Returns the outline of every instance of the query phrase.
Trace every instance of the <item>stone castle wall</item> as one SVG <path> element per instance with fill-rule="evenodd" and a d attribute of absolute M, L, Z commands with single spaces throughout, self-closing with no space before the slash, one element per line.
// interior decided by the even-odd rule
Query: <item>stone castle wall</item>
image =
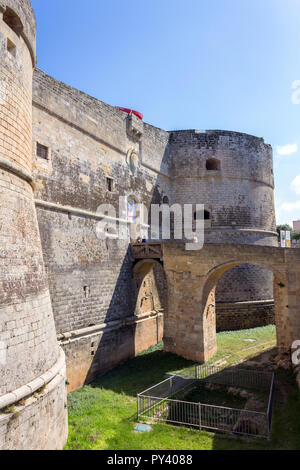
<path fill-rule="evenodd" d="M 64 445 L 67 435 L 66 395 L 64 374 L 65 366 L 63 356 L 57 342 L 51 303 L 43 260 L 42 251 L 31 184 L 32 180 L 32 72 L 35 65 L 35 20 L 29 1 L 1 0 L 0 5 L 0 117 L 0 198 L 1 202 L 0 221 L 0 302 L 0 449 L 19 448 L 39 448 L 37 440 L 29 442 L 33 433 L 44 437 L 42 448 L 60 448 Z M 49 420 L 55 421 L 60 430 L 55 437 L 55 443 L 49 435 Z M 38 405 L 34 405 L 33 395 L 40 387 L 45 387 L 45 393 L 40 396 Z M 38 409 L 45 407 L 47 401 L 48 405 L 41 416 Z M 50 403 L 50 389 L 52 395 L 57 394 Z M 22 408 L 17 407 L 22 399 Z M 31 426 L 30 434 L 25 432 Z M 60 389 L 59 396 L 56 388 Z"/>
<path fill-rule="evenodd" d="M 245 134 L 227 131 L 211 131 L 201 132 L 191 130 L 171 132 L 173 192 L 172 202 L 204 204 L 211 217 L 205 221 L 205 243 L 231 243 L 276 246 L 277 241 L 273 192 L 274 186 L 272 148 L 260 138 Z M 255 266 L 244 265 L 230 270 L 219 280 L 216 293 L 218 328 L 235 329 L 238 322 L 241 328 L 260 326 L 266 321 L 263 307 L 255 315 L 250 313 L 255 311 L 257 304 L 253 303 L 249 311 L 249 315 L 245 315 L 245 308 L 239 307 L 241 302 L 253 302 L 273 299 L 273 274 L 265 269 Z M 211 159 L 218 160 L 219 169 L 207 169 L 207 162 Z M 227 315 L 227 321 L 223 320 Z"/>
<path fill-rule="evenodd" d="M 166 351 L 172 352 L 195 361 L 209 361 L 217 351 L 216 332 L 215 301 L 215 292 L 218 281 L 225 272 L 234 266 L 238 266 L 242 264 L 252 264 L 266 268 L 274 273 L 274 294 L 277 346 L 279 354 L 290 354 L 292 343 L 299 335 L 300 328 L 299 307 L 299 272 L 299 264 L 295 261 L 300 254 L 299 250 L 281 249 L 277 247 L 237 244 L 208 244 L 201 250 L 186 250 L 183 243 L 168 243 L 162 245 L 165 273 L 168 283 L 168 314 L 165 319 L 164 345 Z"/>
<path fill-rule="evenodd" d="M 147 236 L 149 226 L 146 214 L 138 226 L 128 220 L 127 199 L 144 203 L 149 210 L 152 203 L 162 204 L 166 195 L 170 204 L 204 203 L 209 217 L 205 222 L 205 240 L 209 243 L 229 243 L 277 246 L 274 215 L 272 149 L 262 139 L 244 134 L 224 131 L 163 131 L 50 77 L 35 67 L 35 19 L 29 0 L 0 0 L 0 195 L 1 201 L 0 224 L 0 372 L 3 379 L 0 384 L 0 449 L 61 449 L 67 437 L 65 356 L 70 390 L 74 390 L 161 340 L 164 334 L 163 312 L 168 310 L 166 277 L 159 262 L 153 265 L 133 264 L 127 240 L 117 239 L 114 224 L 118 222 L 126 232 L 135 227 L 134 240 L 137 235 Z M 249 327 L 273 322 L 272 297 L 272 274 L 262 268 L 244 265 L 227 272 L 217 286 L 217 329 Z M 100 240 L 98 229 L 103 219 L 110 237 Z M 99 205 L 110 203 L 118 210 L 110 215 Z M 221 166 L 212 170 L 205 167 L 210 159 Z M 124 206 L 119 209 L 119 196 L 124 197 Z"/>
<path fill-rule="evenodd" d="M 271 324 L 275 324 L 275 318 L 274 299 L 270 300 L 263 300 L 247 302 L 218 303 L 216 306 L 216 328 L 217 332 L 226 331 L 230 328 L 230 331 L 244 329 L 248 329 L 261 326 L 266 326 Z"/>
<path fill-rule="evenodd" d="M 96 231 L 99 220 L 96 213 L 100 204 L 112 203 L 117 208 L 119 196 L 132 197 L 150 207 L 151 203 L 161 203 L 166 195 L 170 203 L 203 203 L 212 216 L 206 225 L 205 240 L 209 242 L 273 245 L 275 238 L 274 223 L 272 149 L 261 139 L 244 134 L 222 131 L 208 131 L 201 133 L 194 131 L 167 132 L 149 125 L 81 92 L 70 87 L 37 70 L 34 75 L 33 94 L 33 142 L 35 197 L 39 224 L 57 332 L 67 355 L 68 375 L 71 389 L 116 365 L 162 337 L 160 316 L 151 316 L 139 323 L 140 338 L 146 338 L 137 349 L 134 338 L 138 319 L 133 322 L 136 298 L 132 288 L 132 263 L 127 243 L 116 239 L 98 240 Z M 242 266 L 226 273 L 219 283 L 217 296 L 220 328 L 235 329 L 239 321 L 240 327 L 259 326 L 272 316 L 263 307 L 258 314 L 245 315 L 245 308 L 238 309 L 240 302 L 254 302 L 272 299 L 272 273 L 258 267 Z M 221 161 L 221 171 L 206 171 L 206 160 L 215 157 Z M 47 159 L 37 156 L 37 142 L 47 148 Z M 116 212 L 116 220 L 127 220 L 127 212 Z M 107 178 L 113 179 L 113 191 L 107 189 Z M 142 233 L 147 233 L 147 220 L 143 220 Z M 247 311 L 254 313 L 256 303 Z M 113 354 L 117 347 L 119 354 Z"/>
<path fill-rule="evenodd" d="M 143 320 L 134 316 L 135 302 L 132 285 L 132 264 L 127 241 L 113 239 L 101 240 L 97 237 L 97 210 L 100 204 L 112 203 L 116 209 L 119 205 L 119 196 L 132 196 L 150 206 L 153 201 L 160 202 L 164 189 L 170 184 L 166 173 L 168 133 L 140 122 L 142 137 L 137 138 L 130 133 L 128 118 L 126 114 L 65 85 L 36 70 L 34 78 L 33 97 L 33 150 L 35 162 L 35 194 L 39 224 L 57 332 L 62 342 L 67 358 L 68 379 L 71 390 L 92 379 L 95 375 L 103 373 L 142 350 L 162 339 L 162 316 L 150 310 Z M 48 159 L 43 159 L 36 155 L 36 142 L 48 147 Z M 129 155 L 134 148 L 137 157 L 136 166 L 132 167 Z M 127 211 L 116 213 L 116 220 L 127 219 Z M 113 191 L 108 191 L 106 178 L 113 178 Z"/>
<path fill-rule="evenodd" d="M 66 374 L 72 391 L 161 340 L 164 334 L 163 313 L 169 310 L 166 280 L 161 264 L 133 265 L 127 240 L 117 239 L 114 224 L 118 222 L 128 232 L 127 199 L 145 203 L 149 210 L 152 203 L 162 204 L 166 195 L 170 204 L 203 203 L 209 216 L 205 222 L 205 241 L 209 243 L 229 243 L 276 246 L 273 188 L 272 150 L 262 139 L 244 134 L 224 131 L 183 131 L 165 132 L 54 79 L 35 68 L 35 19 L 29 0 L 0 0 L 0 110 L 1 114 L 0 133 L 0 238 L 2 249 L 0 260 L 0 372 L 4 379 L 0 385 L 0 449 L 61 449 L 67 437 Z M 229 271 L 220 279 L 217 288 L 217 330 L 247 328 L 274 322 L 272 284 L 273 274 L 262 268 L 244 265 Z M 132 237 L 148 234 L 148 218 L 144 216 Z M 100 240 L 98 230 L 101 220 L 107 224 L 108 238 Z M 117 209 L 115 214 L 108 214 L 100 205 L 110 203 Z M 119 209 L 119 195 L 124 197 L 124 206 Z M 207 168 L 209 159 L 218 167 Z"/>

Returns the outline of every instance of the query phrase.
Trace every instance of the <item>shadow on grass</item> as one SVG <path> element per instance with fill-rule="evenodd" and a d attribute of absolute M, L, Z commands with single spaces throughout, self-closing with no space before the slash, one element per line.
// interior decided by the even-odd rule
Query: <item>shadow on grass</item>
<path fill-rule="evenodd" d="M 81 402 L 87 403 L 89 390 L 110 391 L 130 397 L 130 402 L 126 403 L 126 399 L 110 396 L 111 404 L 106 402 L 106 411 L 99 406 L 98 394 L 91 406 L 97 405 L 97 410 L 87 409 L 85 405 L 82 413 L 78 412 L 78 420 L 73 422 L 80 425 L 87 420 L 82 434 L 90 432 L 95 418 L 99 418 L 98 412 L 105 417 L 103 424 L 96 424 L 102 433 L 106 425 L 107 436 L 102 448 L 109 449 L 126 449 L 130 450 L 149 449 L 175 449 L 179 450 L 211 448 L 215 450 L 238 449 L 242 450 L 257 449 L 300 449 L 300 394 L 291 371 L 281 369 L 275 370 L 276 387 L 275 391 L 272 436 L 271 443 L 264 439 L 251 439 L 231 438 L 225 434 L 211 434 L 205 431 L 199 432 L 186 427 L 160 423 L 154 425 L 152 433 L 133 434 L 133 426 L 136 419 L 136 414 L 132 414 L 135 408 L 135 398 L 138 393 L 163 380 L 166 373 L 191 366 L 192 362 L 170 353 L 163 353 L 161 343 L 121 365 L 104 376 L 97 379 L 85 389 L 74 393 L 74 398 L 78 396 L 78 404 L 74 403 L 75 408 L 80 407 Z M 276 352 L 276 347 L 248 359 L 233 367 L 260 370 L 265 370 L 272 366 Z M 78 427 L 72 441 L 73 449 L 76 445 L 76 436 L 81 433 Z M 82 442 L 78 448 L 83 448 L 87 445 L 84 436 Z M 117 424 L 112 416 L 116 413 Z M 116 403 L 116 400 L 125 400 L 121 402 Z"/>
<path fill-rule="evenodd" d="M 273 406 L 272 428 L 271 441 L 261 438 L 245 438 L 239 437 L 231 439 L 228 435 L 214 434 L 213 445 L 213 450 L 234 449 L 256 449 L 273 450 L 271 449 L 286 450 L 296 450 L 300 449 L 300 421 L 298 418 L 300 415 L 300 393 L 297 387 L 293 373 L 291 368 L 287 370 L 279 369 L 274 369 L 275 381 L 275 390 Z M 257 355 L 235 366 L 237 368 L 257 370 L 270 370 L 275 363 L 274 359 L 277 354 L 277 348 L 273 348 Z"/>
<path fill-rule="evenodd" d="M 272 435 L 271 443 L 262 438 L 251 438 L 233 437 L 220 433 L 210 434 L 213 438 L 213 450 L 234 449 L 300 449 L 300 407 L 300 394 L 295 385 L 295 380 L 291 370 L 277 369 L 275 373 L 275 380 L 276 386 L 275 390 Z M 164 375 L 171 370 L 178 370 L 189 366 L 193 363 L 171 353 L 165 353 L 160 349 L 163 345 L 159 345 L 158 349 L 147 352 L 124 364 L 102 378 L 93 383 L 94 387 L 108 388 L 117 392 L 122 392 L 128 395 L 134 396 L 138 393 L 164 379 Z M 277 349 L 273 348 L 232 367 L 238 369 L 266 370 L 276 355 Z M 127 419 L 136 420 L 136 414 Z M 199 448 L 201 448 L 201 435 L 199 435 Z M 209 436 L 209 429 L 203 432 Z"/>
<path fill-rule="evenodd" d="M 171 353 L 163 353 L 163 344 L 162 342 L 157 345 L 140 354 L 136 357 L 117 367 L 102 377 L 100 377 L 90 384 L 91 387 L 108 389 L 118 393 L 122 393 L 134 397 L 139 393 L 165 379 L 165 374 L 173 370 L 177 370 L 188 367 L 194 363 Z"/>

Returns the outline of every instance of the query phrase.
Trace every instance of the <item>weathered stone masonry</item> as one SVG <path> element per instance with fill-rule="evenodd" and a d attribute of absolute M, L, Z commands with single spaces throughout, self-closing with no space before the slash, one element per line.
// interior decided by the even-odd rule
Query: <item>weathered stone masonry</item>
<path fill-rule="evenodd" d="M 204 204 L 210 217 L 205 222 L 205 241 L 209 243 L 229 243 L 277 246 L 277 240 L 273 192 L 274 188 L 272 148 L 260 138 L 239 133 L 224 131 L 209 131 L 202 133 L 195 131 L 178 131 L 171 133 L 173 192 L 174 196 L 173 202 Z M 273 299 L 273 273 L 258 266 L 243 265 L 226 272 L 219 281 L 216 294 L 217 310 L 217 330 L 227 329 L 245 328 L 264 325 L 268 317 L 268 323 L 274 323 L 274 310 L 270 301 L 267 314 L 264 303 Z M 211 161 L 219 162 L 216 168 L 208 169 L 206 164 Z M 245 301 L 248 305 L 248 312 L 245 316 Z M 257 301 L 261 301 L 261 307 L 257 309 Z"/>
<path fill-rule="evenodd" d="M 300 332 L 300 315 L 299 311 L 300 297 L 300 266 L 298 262 L 300 255 L 299 250 L 294 250 L 263 246 L 227 244 L 207 244 L 202 250 L 186 251 L 183 243 L 170 243 L 164 242 L 163 247 L 164 267 L 168 285 L 168 313 L 165 318 L 164 333 L 164 346 L 166 351 L 173 352 L 194 361 L 205 362 L 212 358 L 217 351 L 216 336 L 215 294 L 217 282 L 224 273 L 233 267 L 248 263 L 263 267 L 273 272 L 274 280 L 275 317 L 278 353 L 290 355 L 293 342 L 299 338 Z"/>
<path fill-rule="evenodd" d="M 65 385 L 65 360 L 63 352 L 57 343 L 47 279 L 44 266 L 32 186 L 32 72 L 35 65 L 35 19 L 29 1 L 1 0 L 0 5 L 0 197 L 1 202 L 0 219 L 0 368 L 0 449 L 61 449 L 67 438 L 66 390 Z M 6 409 L 7 414 L 1 413 Z"/>
<path fill-rule="evenodd" d="M 1 200 L 0 221 L 0 365 L 2 380 L 0 384 L 0 410 L 16 403 L 19 414 L 0 415 L 0 448 L 61 448 L 66 440 L 65 379 L 65 360 L 57 338 L 66 355 L 69 390 L 76 389 L 165 337 L 166 349 L 187 355 L 187 348 L 202 341 L 205 329 L 204 351 L 196 353 L 196 359 L 205 359 L 215 352 L 215 329 L 249 327 L 274 322 L 272 273 L 263 262 L 255 266 L 245 263 L 225 272 L 217 286 L 217 321 L 213 312 L 209 312 L 205 328 L 189 317 L 190 307 L 194 308 L 201 296 L 199 278 L 191 280 L 195 298 L 171 296 L 172 288 L 178 285 L 183 294 L 191 289 L 188 269 L 170 275 L 159 262 L 134 263 L 127 242 L 115 238 L 112 223 L 118 220 L 127 231 L 129 223 L 126 204 L 112 219 L 98 209 L 101 204 L 119 205 L 119 196 L 146 204 L 149 210 L 152 203 L 205 204 L 205 243 L 267 246 L 271 248 L 276 242 L 273 185 L 272 149 L 260 138 L 240 133 L 219 130 L 202 132 L 194 130 L 168 132 L 157 128 L 49 77 L 35 67 L 35 19 L 29 0 L 0 0 L 0 196 Z M 97 238 L 97 225 L 104 217 L 110 235 L 105 241 Z M 144 219 L 137 232 L 147 236 L 149 219 Z M 215 299 L 213 290 L 208 295 L 212 303 Z M 179 347 L 173 346 L 177 334 Z"/>
<path fill-rule="evenodd" d="M 127 242 L 113 239 L 101 240 L 97 239 L 96 228 L 99 218 L 95 215 L 100 204 L 109 202 L 118 207 L 119 195 L 132 196 L 148 205 L 154 201 L 160 203 L 162 191 L 166 192 L 169 185 L 168 177 L 163 175 L 167 151 L 168 133 L 142 123 L 142 139 L 135 139 L 130 132 L 127 115 L 55 80 L 36 70 L 33 91 L 33 150 L 35 158 L 35 194 L 38 218 L 57 331 L 67 356 L 69 389 L 74 389 L 151 345 L 162 339 L 162 314 L 157 309 L 149 309 L 145 318 L 134 317 L 135 307 L 132 274 L 132 263 Z M 139 156 L 139 163 L 135 173 L 131 170 L 128 154 L 133 148 Z M 36 156 L 36 142 L 49 148 L 48 160 Z M 106 177 L 113 178 L 113 191 L 107 191 Z M 127 219 L 127 213 L 118 215 L 118 219 Z"/>
<path fill-rule="evenodd" d="M 97 209 L 100 204 L 111 203 L 117 207 L 119 195 L 132 197 L 150 207 L 151 203 L 161 203 L 167 196 L 169 203 L 204 203 L 211 217 L 206 223 L 205 239 L 209 242 L 273 245 L 276 241 L 273 194 L 272 150 L 262 139 L 244 134 L 222 131 L 208 131 L 202 134 L 195 131 L 166 132 L 145 123 L 62 83 L 37 70 L 34 75 L 33 94 L 33 142 L 35 193 L 37 212 L 57 332 L 67 355 L 69 389 L 73 389 L 135 354 L 157 340 L 157 330 L 162 333 L 160 308 L 143 321 L 131 320 L 134 314 L 136 298 L 132 282 L 132 264 L 127 243 L 113 239 L 102 241 L 96 237 Z M 274 322 L 273 297 L 273 274 L 260 267 L 246 265 L 229 271 L 219 282 L 217 295 L 218 309 L 217 329 L 251 327 Z M 206 162 L 213 157 L 220 162 L 219 170 L 207 171 Z M 47 159 L 37 156 L 37 143 L 47 148 Z M 113 180 L 113 191 L 107 189 L 107 177 Z M 117 214 L 118 219 L 127 220 L 127 212 Z M 147 232 L 147 219 L 141 230 Z M 133 153 L 136 157 L 133 165 L 130 157 Z M 136 343 L 137 336 L 146 340 Z"/>

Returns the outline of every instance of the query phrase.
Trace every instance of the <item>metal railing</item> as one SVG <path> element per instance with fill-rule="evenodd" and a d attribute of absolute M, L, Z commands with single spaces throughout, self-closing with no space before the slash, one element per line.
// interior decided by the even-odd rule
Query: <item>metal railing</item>
<path fill-rule="evenodd" d="M 273 407 L 275 388 L 275 380 L 274 375 L 273 373 L 271 384 L 269 398 L 267 414 L 268 420 L 268 435 L 269 441 L 271 438 L 272 418 L 273 414 Z"/>
<path fill-rule="evenodd" d="M 244 369 L 229 368 L 224 369 L 213 366 L 202 366 L 196 365 L 175 374 L 137 395 L 137 409 L 138 419 L 166 422 L 181 425 L 186 425 L 202 429 L 226 432 L 242 435 L 262 437 L 270 439 L 271 433 L 274 390 L 274 374 L 270 372 L 252 371 Z M 190 393 L 192 389 L 206 383 L 235 387 L 239 387 L 269 391 L 268 406 L 266 412 L 226 407 L 188 401 L 184 401 L 184 395 Z M 181 399 L 175 395 L 180 395 Z"/>

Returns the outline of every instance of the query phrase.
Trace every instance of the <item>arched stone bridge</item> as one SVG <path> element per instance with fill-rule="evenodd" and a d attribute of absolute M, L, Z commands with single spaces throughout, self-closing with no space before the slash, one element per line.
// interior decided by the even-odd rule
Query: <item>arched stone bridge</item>
<path fill-rule="evenodd" d="M 242 264 L 254 264 L 271 270 L 274 274 L 274 291 L 277 343 L 280 353 L 289 352 L 294 340 L 300 340 L 300 250 L 261 246 L 228 244 L 207 244 L 199 251 L 185 251 L 185 243 L 163 242 L 160 249 L 156 242 L 154 251 L 147 247 L 148 256 L 143 257 L 141 247 L 135 250 L 136 245 L 132 245 L 132 256 L 139 261 L 133 270 L 141 276 L 141 266 L 144 275 L 151 265 L 149 253 L 156 251 L 157 255 L 152 257 L 152 265 L 157 262 L 159 258 L 163 258 L 164 269 L 167 283 L 167 307 L 164 322 L 164 340 L 165 350 L 199 362 L 207 362 L 217 351 L 216 340 L 215 290 L 218 280 L 227 270 Z"/>

